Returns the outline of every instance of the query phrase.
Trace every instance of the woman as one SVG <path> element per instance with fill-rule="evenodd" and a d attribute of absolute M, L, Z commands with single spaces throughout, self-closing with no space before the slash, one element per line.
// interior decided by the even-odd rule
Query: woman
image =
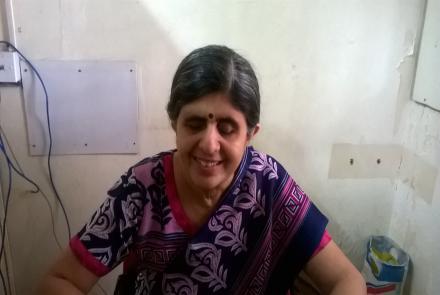
<path fill-rule="evenodd" d="M 41 294 L 86 294 L 98 279 L 120 263 L 124 262 L 124 273 L 118 281 L 116 294 L 287 294 L 299 272 L 303 270 L 324 294 L 365 294 L 365 284 L 359 273 L 332 241 L 325 229 L 327 220 L 275 159 L 250 147 L 249 143 L 259 130 L 260 98 L 257 79 L 248 61 L 225 46 L 207 46 L 191 52 L 180 64 L 173 80 L 167 111 L 176 136 L 176 150 L 167 151 L 145 159 L 128 170 L 108 193 L 108 197 L 80 232 L 71 239 L 70 245 L 51 269 L 39 288 Z"/>

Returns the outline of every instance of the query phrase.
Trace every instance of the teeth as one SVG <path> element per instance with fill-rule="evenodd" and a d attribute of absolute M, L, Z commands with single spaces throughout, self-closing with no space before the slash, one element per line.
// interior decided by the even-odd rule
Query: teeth
<path fill-rule="evenodd" d="M 207 161 L 199 159 L 196 160 L 204 167 L 212 167 L 218 164 L 220 162 L 216 161 Z"/>

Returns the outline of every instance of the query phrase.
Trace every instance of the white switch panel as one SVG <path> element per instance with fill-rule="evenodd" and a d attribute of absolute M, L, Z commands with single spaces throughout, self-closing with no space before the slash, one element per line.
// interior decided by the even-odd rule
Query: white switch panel
<path fill-rule="evenodd" d="M 21 79 L 20 67 L 19 62 L 19 56 L 17 52 L 10 52 L 4 51 L 6 52 L 0 52 L 0 83 L 16 83 L 20 81 Z"/>

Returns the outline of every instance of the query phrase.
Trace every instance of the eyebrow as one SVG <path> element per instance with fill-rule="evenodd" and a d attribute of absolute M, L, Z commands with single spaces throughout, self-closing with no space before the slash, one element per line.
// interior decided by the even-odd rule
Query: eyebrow
<path fill-rule="evenodd" d="M 232 118 L 227 116 L 225 117 L 216 117 L 216 121 L 220 123 L 225 123 L 233 125 L 236 129 L 239 125 L 238 122 Z M 184 122 L 192 122 L 190 121 L 197 122 L 204 122 L 208 121 L 208 118 L 203 116 L 192 114 L 194 115 L 189 115 L 188 117 L 184 118 Z"/>
<path fill-rule="evenodd" d="M 217 121 L 220 123 L 224 123 L 231 124 L 234 128 L 238 128 L 239 124 L 233 119 L 229 117 L 225 117 L 223 118 L 219 118 Z"/>
<path fill-rule="evenodd" d="M 185 122 L 194 121 L 207 121 L 207 118 L 206 118 L 202 116 L 196 115 L 191 115 L 185 118 L 184 119 Z"/>

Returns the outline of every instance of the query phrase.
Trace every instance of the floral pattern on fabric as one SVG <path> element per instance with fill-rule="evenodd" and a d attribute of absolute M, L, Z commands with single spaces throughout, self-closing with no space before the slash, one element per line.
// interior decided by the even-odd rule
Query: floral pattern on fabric
<path fill-rule="evenodd" d="M 210 220 L 208 225 L 210 230 L 214 232 L 220 232 L 216 235 L 214 243 L 227 248 L 232 248 L 229 250 L 236 255 L 243 251 L 247 251 L 246 243 L 247 237 L 246 231 L 242 226 L 242 213 L 238 212 L 233 208 L 224 204 Z"/>
<path fill-rule="evenodd" d="M 163 160 L 172 158 L 173 152 L 167 152 L 144 160 L 136 165 L 109 190 L 108 197 L 77 236 L 88 253 L 104 265 L 113 268 L 124 259 L 124 272 L 137 274 L 131 279 L 134 292 L 125 293 L 123 288 L 119 294 L 178 294 L 184 295 L 207 294 L 265 294 L 277 288 L 283 293 L 297 272 L 311 255 L 304 247 L 309 247 L 312 251 L 316 245 L 312 238 L 319 239 L 327 221 L 310 202 L 308 198 L 282 166 L 269 156 L 248 147 L 245 153 L 231 185 L 206 223 L 193 235 L 182 229 L 172 211 L 166 189 L 165 169 L 172 169 L 172 163 Z M 308 228 L 301 243 L 297 245 L 294 240 L 301 228 Z M 285 258 L 286 253 L 293 253 L 295 258 Z M 173 194 L 173 201 L 179 197 Z M 293 274 L 290 267 L 295 267 Z M 283 279 L 283 274 L 290 275 Z"/>
<path fill-rule="evenodd" d="M 96 259 L 106 266 L 111 268 L 115 266 L 128 255 L 130 245 L 134 242 L 140 224 L 143 217 L 144 209 L 147 204 L 151 203 L 153 215 L 152 219 L 159 223 L 162 228 L 171 220 L 171 212 L 168 201 L 164 193 L 164 179 L 163 164 L 156 158 L 152 158 L 156 160 L 151 170 L 150 176 L 153 182 L 146 186 L 135 177 L 134 169 L 141 164 L 136 165 L 132 168 L 118 180 L 108 192 L 108 197 L 93 215 L 90 220 L 78 234 L 79 239 L 83 242 Z M 142 164 L 152 164 L 152 161 L 141 161 Z"/>
<path fill-rule="evenodd" d="M 275 161 L 270 157 L 266 154 L 253 150 L 252 153 L 252 161 L 250 166 L 249 167 L 250 170 L 259 171 L 263 172 L 264 177 L 265 176 L 267 175 L 269 180 L 274 179 L 278 179 L 278 166 L 276 161 Z"/>
<path fill-rule="evenodd" d="M 145 189 L 143 185 L 137 181 L 131 169 L 125 174 L 124 174 L 108 192 L 108 197 L 93 215 L 91 219 L 78 234 L 79 237 L 96 259 L 106 266 L 111 267 L 117 263 L 128 254 L 128 246 L 133 242 L 133 238 L 138 229 L 138 224 L 142 218 L 143 208 L 149 201 L 145 196 Z"/>
<path fill-rule="evenodd" d="M 186 276 L 181 274 L 165 274 L 163 280 L 162 286 L 162 290 L 163 294 L 176 295 L 198 295 L 198 285 L 194 284 L 192 280 Z"/>
<path fill-rule="evenodd" d="M 162 229 L 163 229 L 168 222 L 172 219 L 171 214 L 171 209 L 168 200 L 163 192 L 165 188 L 164 185 L 165 181 L 163 171 L 163 167 L 161 162 L 152 169 L 151 176 L 157 184 L 158 183 L 163 185 L 155 185 L 157 186 L 152 185 L 147 188 L 148 193 L 150 197 L 152 206 L 152 214 L 153 212 L 152 218 L 160 224 Z"/>
<path fill-rule="evenodd" d="M 151 293 L 156 282 L 155 281 L 156 272 L 151 272 L 146 269 L 146 270 L 141 271 L 138 275 L 136 279 L 135 286 L 135 295 L 146 295 L 151 294 Z"/>
<path fill-rule="evenodd" d="M 220 263 L 222 254 L 222 251 L 218 249 L 212 243 L 201 243 L 197 244 L 190 244 L 187 249 L 186 256 L 186 261 L 189 265 L 194 267 L 190 277 L 204 283 L 208 283 L 208 288 L 213 288 L 214 293 L 215 292 L 222 288 L 226 289 L 227 285 L 226 282 L 228 270 Z"/>
<path fill-rule="evenodd" d="M 234 194 L 238 196 L 235 197 L 233 206 L 238 208 L 245 209 L 251 209 L 250 212 L 253 218 L 265 215 L 265 196 L 262 196 L 260 189 L 257 189 L 257 181 L 255 173 L 248 172 L 244 178 L 239 188 L 235 188 Z"/>

